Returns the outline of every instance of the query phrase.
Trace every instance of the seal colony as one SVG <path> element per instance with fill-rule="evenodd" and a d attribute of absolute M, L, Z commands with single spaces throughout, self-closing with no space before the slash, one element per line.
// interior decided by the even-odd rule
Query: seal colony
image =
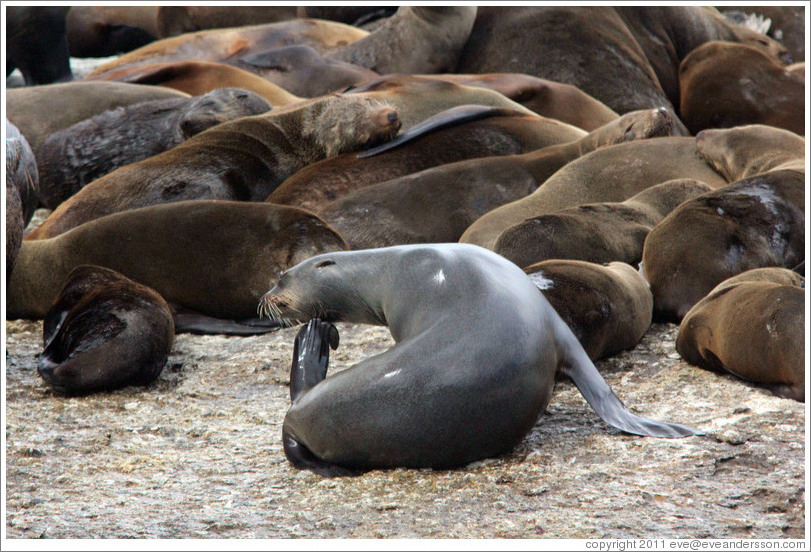
<path fill-rule="evenodd" d="M 698 430 L 675 424 L 653 421 L 632 414 L 613 393 L 571 331 L 524 272 L 515 265 L 483 248 L 462 243 L 403 246 L 317 255 L 287 270 L 262 298 L 258 309 L 266 316 L 291 322 L 315 319 L 298 335 L 291 372 L 291 405 L 283 425 L 283 446 L 288 459 L 296 466 L 327 476 L 345 475 L 376 468 L 410 467 L 450 468 L 509 451 L 522 440 L 548 405 L 557 371 L 569 376 L 601 419 L 627 433 L 670 438 L 701 434 Z M 384 353 L 367 359 L 327 379 L 328 345 L 338 346 L 331 323 L 339 321 L 389 326 L 396 345 Z M 459 322 L 465 323 L 465 332 L 458 332 Z"/>

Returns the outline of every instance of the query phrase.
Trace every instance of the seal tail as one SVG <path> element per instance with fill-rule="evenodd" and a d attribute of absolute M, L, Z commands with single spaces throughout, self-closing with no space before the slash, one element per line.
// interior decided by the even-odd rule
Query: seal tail
<path fill-rule="evenodd" d="M 679 438 L 694 435 L 705 435 L 702 431 L 683 425 L 652 420 L 635 415 L 624 405 L 598 371 L 570 329 L 561 321 L 562 328 L 558 332 L 558 339 L 567 345 L 563 350 L 560 371 L 572 380 L 588 403 L 605 422 L 625 432 L 638 435 L 663 438 Z"/>

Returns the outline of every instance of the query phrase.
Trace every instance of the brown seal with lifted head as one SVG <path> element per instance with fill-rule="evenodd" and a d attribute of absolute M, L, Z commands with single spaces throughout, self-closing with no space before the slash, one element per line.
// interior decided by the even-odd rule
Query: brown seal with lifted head
<path fill-rule="evenodd" d="M 585 136 L 585 131 L 552 119 L 543 118 L 530 112 L 524 113 L 508 109 L 479 106 L 460 106 L 442 112 L 413 127 L 390 142 L 359 155 L 351 154 L 324 160 L 304 168 L 289 178 L 267 197 L 267 201 L 282 204 L 293 205 L 317 212 L 339 198 L 368 186 L 429 168 L 465 159 L 522 153 L 555 144 L 571 142 Z"/>
<path fill-rule="evenodd" d="M 586 204 L 531 218 L 510 227 L 500 235 L 494 246 L 494 251 L 522 267 L 549 259 L 575 259 L 597 263 L 616 261 L 636 265 L 641 261 L 644 243 L 648 234 L 663 218 L 684 201 L 712 190 L 707 184 L 691 179 L 677 179 L 653 186 L 622 202 Z"/>
<path fill-rule="evenodd" d="M 806 95 L 804 78 L 789 71 L 787 67 L 758 48 L 743 44 L 713 41 L 696 48 L 681 63 L 679 69 L 680 105 L 680 117 L 693 135 L 706 128 L 725 128 L 751 124 L 762 124 L 786 129 L 801 135 L 805 132 L 805 101 Z"/>
<path fill-rule="evenodd" d="M 689 178 L 703 182 L 714 188 L 726 185 L 727 181 L 697 154 L 695 138 L 687 137 L 663 137 L 650 140 L 641 140 L 604 147 L 583 156 L 569 163 L 552 175 L 534 192 L 526 197 L 492 210 L 474 222 L 461 237 L 459 241 L 476 244 L 492 249 L 501 234 L 512 226 L 530 218 L 585 204 L 623 201 L 647 188 L 666 181 L 681 178 Z"/>
<path fill-rule="evenodd" d="M 379 467 L 450 468 L 510 451 L 525 437 L 548 404 L 558 370 L 571 378 L 593 409 L 608 423 L 628 433 L 673 438 L 701 433 L 693 428 L 640 418 L 626 408 L 603 379 L 569 328 L 521 269 L 492 252 L 467 244 L 430 244 L 333 253 L 316 256 L 287 270 L 259 304 L 262 311 L 279 319 L 303 321 L 313 319 L 296 337 L 290 385 L 292 403 L 281 431 L 285 453 L 294 466 L 328 476 L 347 475 Z M 389 326 L 395 346 L 327 378 L 330 346 L 337 347 L 336 321 Z"/>
<path fill-rule="evenodd" d="M 19 128 L 35 152 L 50 134 L 105 111 L 119 107 L 152 100 L 172 98 L 185 98 L 190 96 L 182 92 L 166 88 L 125 83 L 72 81 L 67 83 L 7 89 L 6 98 L 6 117 Z"/>
<path fill-rule="evenodd" d="M 53 209 L 87 184 L 125 165 L 137 162 L 172 148 L 208 128 L 236 118 L 262 114 L 272 107 L 258 95 L 241 89 L 220 88 L 202 96 L 151 101 L 132 105 L 103 113 L 52 134 L 38 150 L 37 155 L 40 178 L 40 200 L 45 207 Z"/>
<path fill-rule="evenodd" d="M 635 346 L 649 328 L 652 320 L 653 298 L 647 283 L 640 273 L 630 265 L 622 262 L 599 264 L 576 260 L 563 260 L 552 259 L 526 266 L 524 270 L 572 331 L 592 360 L 608 357 Z"/>
<path fill-rule="evenodd" d="M 687 362 L 716 372 L 728 372 L 748 381 L 755 382 L 780 396 L 804 402 L 805 394 L 805 352 L 804 279 L 792 271 L 782 268 L 763 268 L 748 271 L 722 282 L 688 311 L 681 323 L 676 341 L 676 349 Z"/>
<path fill-rule="evenodd" d="M 774 170 L 747 178 L 684 202 L 667 216 L 648 234 L 643 251 L 643 269 L 654 296 L 654 315 L 657 320 L 680 321 L 692 307 L 722 281 L 750 269 L 771 266 L 793 267 L 804 260 L 805 250 L 804 196 L 805 192 L 805 174 L 792 170 Z"/>
<path fill-rule="evenodd" d="M 43 325 L 44 350 L 38 359 L 37 371 L 49 387 L 58 393 L 76 395 L 116 389 L 131 385 L 149 385 L 159 376 L 165 364 L 174 340 L 174 325 L 169 306 L 160 295 L 153 290 L 106 268 L 84 265 L 71 271 L 58 297 L 46 315 Z"/>
<path fill-rule="evenodd" d="M 489 210 L 532 193 L 545 179 L 565 164 L 585 153 L 610 144 L 668 134 L 671 130 L 669 113 L 665 110 L 646 110 L 627 114 L 574 141 L 550 146 L 522 154 L 477 158 L 445 164 L 359 189 L 315 210 L 346 239 L 352 250 L 409 243 L 429 243 L 456 242 L 467 227 Z"/>
<path fill-rule="evenodd" d="M 281 271 L 316 254 L 346 249 L 346 242 L 318 217 L 303 210 L 257 202 L 240 202 L 209 200 L 195 200 L 159 205 L 112 214 L 83 224 L 71 231 L 47 240 L 24 241 L 7 288 L 7 318 L 43 318 L 53 303 L 70 271 L 78 265 L 89 264 L 110 268 L 159 292 L 170 305 L 219 319 L 236 320 L 256 318 L 256 305 L 263 292 L 276 281 Z"/>
<path fill-rule="evenodd" d="M 85 222 L 118 211 L 162 203 L 192 199 L 224 199 L 262 201 L 285 179 L 299 169 L 320 159 L 379 143 L 394 137 L 400 125 L 396 110 L 377 101 L 359 97 L 334 95 L 274 110 L 263 115 L 245 117 L 210 128 L 168 151 L 123 167 L 89 184 L 62 204 L 36 229 L 25 239 L 41 239 L 55 236 Z"/>

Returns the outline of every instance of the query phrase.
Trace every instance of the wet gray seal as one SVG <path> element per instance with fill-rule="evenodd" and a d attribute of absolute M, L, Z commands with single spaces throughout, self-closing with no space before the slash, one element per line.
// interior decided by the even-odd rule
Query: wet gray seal
<path fill-rule="evenodd" d="M 20 202 L 22 220 L 25 226 L 29 223 L 39 203 L 40 180 L 38 167 L 34 152 L 27 139 L 14 124 L 6 119 L 5 123 L 6 129 L 6 186 L 13 186 Z"/>
<path fill-rule="evenodd" d="M 103 113 L 51 134 L 37 151 L 38 166 L 40 171 L 40 200 L 45 207 L 53 209 L 89 183 L 125 165 L 137 162 L 175 147 L 189 138 L 217 124 L 242 117 L 262 114 L 272 108 L 265 100 L 252 92 L 233 88 L 220 88 L 202 96 L 159 100 L 135 104 Z"/>
<path fill-rule="evenodd" d="M 558 370 L 572 378 L 591 406 L 610 424 L 630 433 L 663 437 L 680 437 L 700 433 L 693 428 L 643 419 L 629 412 L 610 389 L 572 333 L 528 277 L 517 266 L 482 248 L 463 244 L 405 246 L 319 255 L 286 271 L 259 304 L 262 311 L 277 318 L 296 320 L 321 319 L 310 323 L 299 335 L 291 373 L 291 406 L 284 420 L 283 441 L 286 456 L 296 466 L 330 476 L 377 468 L 408 467 L 448 468 L 509 451 L 528 433 L 548 403 Z M 328 357 L 327 342 L 337 343 L 330 321 L 388 325 L 396 344 L 384 353 L 367 359 L 348 369 L 325 379 Z M 465 332 L 458 332 L 458 321 L 465 320 Z"/>
<path fill-rule="evenodd" d="M 763 268 L 746 271 L 721 283 L 688 311 L 681 323 L 676 341 L 676 349 L 687 362 L 714 371 L 729 372 L 745 380 L 756 382 L 778 395 L 805 402 L 805 352 L 804 279 L 792 271 L 782 268 Z"/>
<path fill-rule="evenodd" d="M 85 394 L 133 385 L 149 385 L 160 375 L 174 340 L 174 324 L 169 306 L 158 293 L 111 270 L 100 267 L 82 265 L 71 271 L 57 299 L 46 315 L 43 326 L 44 349 L 38 360 L 37 372 L 54 391 L 69 395 Z"/>

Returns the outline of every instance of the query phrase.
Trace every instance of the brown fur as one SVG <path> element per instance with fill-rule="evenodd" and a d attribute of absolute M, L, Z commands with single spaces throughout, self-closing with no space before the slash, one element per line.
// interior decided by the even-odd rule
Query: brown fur
<path fill-rule="evenodd" d="M 677 350 L 687 362 L 714 371 L 727 371 L 743 379 L 758 383 L 778 395 L 804 402 L 805 394 L 805 328 L 803 279 L 785 269 L 771 268 L 745 272 L 734 278 L 721 283 L 691 309 L 682 320 L 676 342 Z"/>
<path fill-rule="evenodd" d="M 712 190 L 707 184 L 689 179 L 679 179 L 652 186 L 623 202 L 587 204 L 528 219 L 509 228 L 500 235 L 494 246 L 494 251 L 522 267 L 549 259 L 574 259 L 596 263 L 618 261 L 634 265 L 641 261 L 645 239 L 654 226 L 682 202 Z"/>
<path fill-rule="evenodd" d="M 585 155 L 571 162 L 552 175 L 531 195 L 493 210 L 483 216 L 472 224 L 461 237 L 460 241 L 493 248 L 500 234 L 513 225 L 530 218 L 584 204 L 623 201 L 645 189 L 666 181 L 679 178 L 690 178 L 704 182 L 714 188 L 725 185 L 726 181 L 697 155 L 694 138 L 684 137 L 664 137 L 650 140 L 642 140 L 605 147 Z"/>
<path fill-rule="evenodd" d="M 156 16 L 157 36 L 163 38 L 208 29 L 213 29 L 272 23 L 289 20 L 297 17 L 297 8 L 293 6 L 181 6 L 158 6 Z"/>
<path fill-rule="evenodd" d="M 630 265 L 620 262 L 612 262 L 604 265 L 575 260 L 547 260 L 527 266 L 524 270 L 567 324 L 592 360 L 610 356 L 635 346 L 649 328 L 652 320 L 653 298 L 643 277 Z"/>
<path fill-rule="evenodd" d="M 72 57 L 106 57 L 133 50 L 158 39 L 157 16 L 159 8 L 155 6 L 113 6 L 72 6 L 66 17 L 68 44 Z"/>
<path fill-rule="evenodd" d="M 161 203 L 191 199 L 228 199 L 261 201 L 282 181 L 301 168 L 320 159 L 390 139 L 399 129 L 399 120 L 393 109 L 378 102 L 364 98 L 335 95 L 271 111 L 264 115 L 243 118 L 216 126 L 163 153 L 121 168 L 89 184 L 61 205 L 35 230 L 25 239 L 41 239 L 55 236 L 85 222 L 114 212 Z"/>
<path fill-rule="evenodd" d="M 805 99 L 806 95 L 804 79 L 792 73 L 781 63 L 761 50 L 749 45 L 714 41 L 706 43 L 692 51 L 682 62 L 679 69 L 680 111 L 681 118 L 693 135 L 706 128 L 725 128 L 750 124 L 762 124 L 786 129 L 800 135 L 804 135 L 805 123 Z"/>

